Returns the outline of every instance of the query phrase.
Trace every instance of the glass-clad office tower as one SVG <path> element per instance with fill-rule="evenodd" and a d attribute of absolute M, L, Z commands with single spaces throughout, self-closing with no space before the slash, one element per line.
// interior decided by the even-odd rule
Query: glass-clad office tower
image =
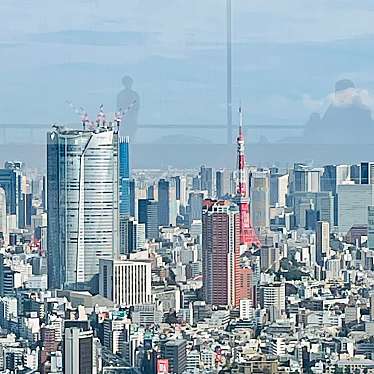
<path fill-rule="evenodd" d="M 22 191 L 22 162 L 14 162 L 6 161 L 3 169 L 0 169 L 0 187 L 4 189 L 6 198 L 6 204 L 7 214 L 14 216 L 15 220 L 16 227 L 20 228 L 24 228 L 24 214 L 23 209 L 24 203 Z"/>
<path fill-rule="evenodd" d="M 120 189 L 120 193 L 119 200 L 120 198 L 119 207 L 121 216 L 130 216 L 130 175 L 129 152 L 129 137 L 120 137 L 119 144 L 119 166 L 120 171 L 119 173 L 120 183 L 119 187 Z"/>
<path fill-rule="evenodd" d="M 118 133 L 109 126 L 99 126 L 94 130 L 69 130 L 62 127 L 54 127 L 53 131 L 48 133 L 47 162 L 48 234 L 48 278 L 49 288 L 61 288 L 97 291 L 98 286 L 99 258 L 111 259 L 118 255 L 119 222 L 118 211 L 119 190 L 118 185 Z"/>

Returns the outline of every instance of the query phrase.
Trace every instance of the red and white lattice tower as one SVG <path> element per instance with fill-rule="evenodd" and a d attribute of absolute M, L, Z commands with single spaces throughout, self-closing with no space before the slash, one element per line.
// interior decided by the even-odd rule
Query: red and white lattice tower
<path fill-rule="evenodd" d="M 254 245 L 260 248 L 261 244 L 253 227 L 252 226 L 250 216 L 250 205 L 249 198 L 247 195 L 247 187 L 245 167 L 246 166 L 245 153 L 245 143 L 243 131 L 243 115 L 241 107 L 239 109 L 240 120 L 239 127 L 239 133 L 237 139 L 237 161 L 238 165 L 237 188 L 237 197 L 236 201 L 239 207 L 240 213 L 240 244 L 244 244 L 250 246 Z"/>

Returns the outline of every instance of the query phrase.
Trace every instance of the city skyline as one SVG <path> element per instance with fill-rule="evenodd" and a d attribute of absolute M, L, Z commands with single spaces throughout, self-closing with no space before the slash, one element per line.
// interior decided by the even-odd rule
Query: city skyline
<path fill-rule="evenodd" d="M 220 0 L 165 1 L 69 0 L 60 3 L 31 0 L 0 1 L 0 236 L 0 374 L 257 374 L 365 374 L 374 373 L 374 84 L 372 77 L 374 6 L 367 0 L 270 1 Z"/>

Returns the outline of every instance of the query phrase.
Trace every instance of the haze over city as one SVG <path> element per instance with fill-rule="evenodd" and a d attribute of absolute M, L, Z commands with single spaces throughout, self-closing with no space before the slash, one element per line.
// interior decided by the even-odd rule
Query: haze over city
<path fill-rule="evenodd" d="M 47 4 L 43 1 L 4 1 L 0 5 L 2 24 L 0 32 L 0 98 L 3 123 L 76 123 L 77 117 L 66 104 L 66 99 L 84 107 L 94 116 L 100 103 L 110 112 L 114 111 L 123 76 L 130 75 L 134 81 L 133 87 L 141 97 L 139 122 L 145 124 L 226 124 L 226 55 L 225 2 L 217 0 L 158 2 L 86 1 L 78 0 Z M 304 126 L 313 112 L 323 113 L 328 104 L 336 82 L 341 79 L 351 79 L 362 93 L 369 108 L 373 108 L 372 52 L 373 48 L 374 18 L 373 5 L 367 1 L 316 1 L 311 4 L 295 1 L 240 1 L 233 2 L 232 17 L 233 64 L 233 102 L 236 107 L 241 103 L 247 109 L 249 124 L 264 125 L 287 125 Z M 137 143 L 153 142 L 164 137 L 181 134 L 218 143 L 225 143 L 223 131 L 176 129 L 171 130 L 141 130 L 136 139 Z M 298 131 L 261 131 L 256 129 L 250 140 L 256 142 L 264 138 L 272 142 L 299 135 Z"/>
<path fill-rule="evenodd" d="M 374 373 L 374 83 L 372 76 L 374 24 L 374 5 L 367 1 L 322 1 L 166 0 L 139 1 L 67 0 L 63 2 L 1 0 L 0 35 L 0 374 L 282 374 L 317 374 Z"/>

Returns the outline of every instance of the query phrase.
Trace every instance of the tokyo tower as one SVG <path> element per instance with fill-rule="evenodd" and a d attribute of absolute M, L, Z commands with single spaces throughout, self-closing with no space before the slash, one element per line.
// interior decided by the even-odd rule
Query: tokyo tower
<path fill-rule="evenodd" d="M 238 169 L 236 203 L 238 204 L 240 213 L 240 244 L 251 246 L 261 247 L 261 244 L 253 227 L 252 226 L 250 216 L 250 205 L 249 198 L 247 195 L 247 186 L 245 168 L 246 163 L 245 156 L 245 143 L 243 131 L 243 114 L 240 106 L 239 111 L 240 120 L 239 127 L 239 133 L 237 139 L 237 167 Z"/>

